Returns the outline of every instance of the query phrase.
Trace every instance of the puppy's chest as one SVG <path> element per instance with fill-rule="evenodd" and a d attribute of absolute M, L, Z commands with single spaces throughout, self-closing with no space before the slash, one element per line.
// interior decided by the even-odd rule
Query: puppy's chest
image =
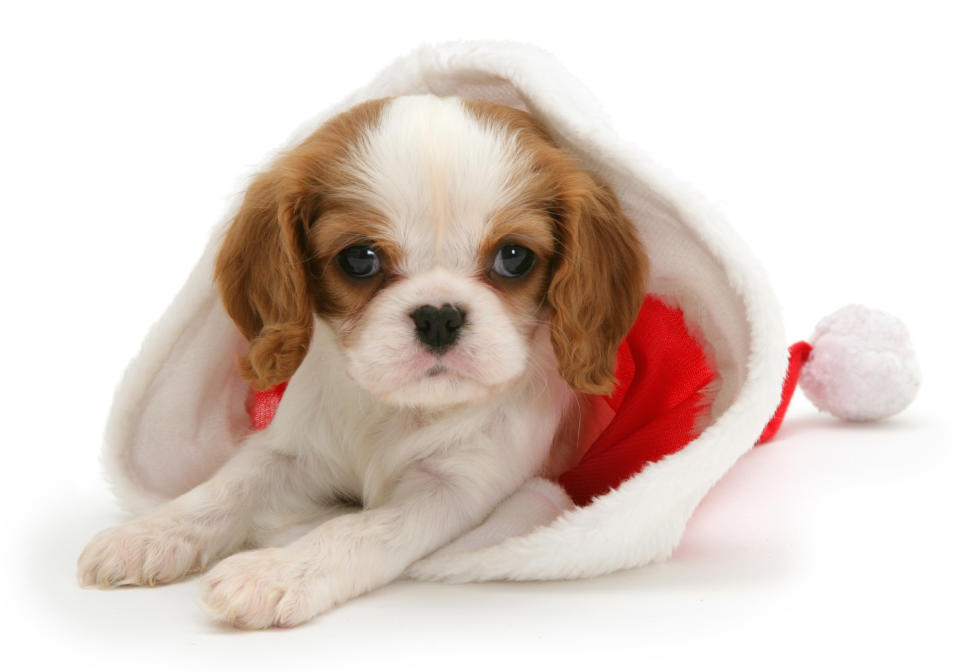
<path fill-rule="evenodd" d="M 362 405 L 327 413 L 311 443 L 310 450 L 316 465 L 331 489 L 340 497 L 367 503 L 382 496 L 396 478 L 417 456 L 411 453 L 410 439 L 424 424 L 414 411 Z"/>

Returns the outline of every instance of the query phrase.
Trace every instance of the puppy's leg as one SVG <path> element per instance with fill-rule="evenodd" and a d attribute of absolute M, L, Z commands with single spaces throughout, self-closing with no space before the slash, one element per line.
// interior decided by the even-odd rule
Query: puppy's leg
<path fill-rule="evenodd" d="M 479 523 L 505 495 L 518 486 L 513 478 L 473 455 L 457 464 L 421 462 L 404 472 L 391 493 L 380 506 L 334 518 L 287 546 L 240 553 L 222 561 L 203 578 L 207 588 L 205 602 L 215 618 L 241 627 L 254 628 L 297 625 L 344 601 L 394 580 L 412 563 Z"/>
<path fill-rule="evenodd" d="M 201 571 L 218 559 L 241 548 L 251 536 L 254 514 L 265 507 L 278 509 L 293 508 L 296 503 L 303 506 L 303 484 L 298 482 L 299 470 L 293 457 L 270 451 L 256 441 L 250 441 L 209 480 L 150 513 L 118 527 L 104 530 L 93 538 L 78 559 L 78 577 L 81 584 L 108 587 L 123 585 L 151 585 L 175 581 L 192 572 Z"/>

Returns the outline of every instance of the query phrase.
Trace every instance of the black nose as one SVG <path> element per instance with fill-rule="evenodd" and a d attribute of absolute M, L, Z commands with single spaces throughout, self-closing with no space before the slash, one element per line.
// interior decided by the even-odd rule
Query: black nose
<path fill-rule="evenodd" d="M 420 306 L 410 314 L 416 326 L 416 330 L 419 340 L 431 349 L 438 352 L 442 351 L 455 342 L 464 321 L 465 311 L 448 303 L 439 308 L 429 305 Z"/>

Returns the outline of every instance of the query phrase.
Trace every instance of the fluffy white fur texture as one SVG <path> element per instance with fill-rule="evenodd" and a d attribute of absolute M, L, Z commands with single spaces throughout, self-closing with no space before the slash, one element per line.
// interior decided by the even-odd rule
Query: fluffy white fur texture
<path fill-rule="evenodd" d="M 455 423 L 432 428 L 420 441 L 410 442 L 411 432 L 399 432 L 392 460 L 422 460 L 430 443 L 455 437 L 471 451 L 425 462 L 384 507 L 339 515 L 285 547 L 243 553 L 224 560 L 207 576 L 208 604 L 219 617 L 244 625 L 291 624 L 400 573 L 429 580 L 554 579 L 594 575 L 665 559 L 675 547 L 693 510 L 710 488 L 755 441 L 778 404 L 787 358 L 777 305 L 755 259 L 729 228 L 689 190 L 635 151 L 607 125 L 596 101 L 549 54 L 518 44 L 476 42 L 424 47 L 394 63 L 368 85 L 304 128 L 292 145 L 332 115 L 367 99 L 414 94 L 459 95 L 513 106 L 538 116 L 559 144 L 610 183 L 646 245 L 652 264 L 651 290 L 682 307 L 692 328 L 702 335 L 719 370 L 720 381 L 708 428 L 682 451 L 663 459 L 588 506 L 574 509 L 556 486 L 536 479 L 505 478 L 504 464 L 515 465 L 524 478 L 531 473 L 528 463 L 555 427 L 562 390 L 536 395 L 521 382 L 502 397 L 465 407 Z M 270 428 L 248 439 L 243 404 L 247 389 L 232 367 L 244 341 L 222 310 L 212 283 L 212 269 L 222 233 L 221 227 L 178 296 L 148 337 L 120 385 L 108 425 L 105 460 L 119 499 L 134 512 L 152 511 L 144 519 L 96 538 L 80 563 L 90 581 L 140 572 L 139 580 L 161 580 L 192 562 L 223 552 L 238 540 L 233 525 L 223 519 L 225 509 L 255 522 L 264 542 L 290 536 L 290 524 L 316 525 L 320 520 L 274 519 L 263 510 L 297 508 L 298 501 L 272 501 L 303 496 L 301 461 L 317 459 L 301 449 L 307 427 L 325 427 L 314 402 L 317 388 L 297 372 Z M 331 477 L 348 478 L 374 456 L 359 443 L 356 452 L 334 451 L 315 464 L 317 485 L 325 486 Z M 356 399 L 343 395 L 321 414 L 342 413 L 359 438 L 379 409 L 356 407 Z M 266 491 L 242 477 L 254 471 L 293 487 Z M 477 529 L 453 540 L 485 516 L 480 500 L 503 501 Z M 154 531 L 170 525 L 171 517 L 185 523 L 159 546 Z M 290 453 L 254 450 L 263 444 L 291 446 Z M 347 557 L 360 570 L 347 575 L 338 569 Z M 453 544 L 421 560 L 416 558 L 448 541 Z M 330 334 L 319 324 L 315 337 L 321 344 Z M 209 477 L 233 454 L 230 463 L 203 486 Z M 500 414 L 502 426 L 490 426 L 490 418 Z M 103 550 L 125 548 L 120 558 Z M 338 369 L 323 384 L 340 379 Z M 510 450 L 522 440 L 524 451 Z"/>
<path fill-rule="evenodd" d="M 895 316 L 859 305 L 850 305 L 836 311 L 819 322 L 810 341 L 813 349 L 809 359 L 801 371 L 799 383 L 805 394 L 818 408 L 845 420 L 860 421 L 878 420 L 896 414 L 908 406 L 916 396 L 920 383 L 919 366 L 905 325 Z"/>

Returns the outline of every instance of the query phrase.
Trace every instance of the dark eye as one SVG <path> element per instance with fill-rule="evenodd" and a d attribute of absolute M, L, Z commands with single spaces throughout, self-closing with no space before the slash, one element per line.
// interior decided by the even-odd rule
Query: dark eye
<path fill-rule="evenodd" d="M 340 266 L 347 275 L 357 278 L 366 278 L 374 275 L 381 270 L 380 260 L 377 254 L 371 247 L 357 245 L 345 248 L 336 256 Z"/>
<path fill-rule="evenodd" d="M 498 251 L 494 259 L 492 268 L 493 272 L 501 276 L 509 278 L 516 278 L 521 276 L 528 272 L 533 265 L 536 258 L 535 254 L 530 249 L 517 245 L 506 245 Z"/>

